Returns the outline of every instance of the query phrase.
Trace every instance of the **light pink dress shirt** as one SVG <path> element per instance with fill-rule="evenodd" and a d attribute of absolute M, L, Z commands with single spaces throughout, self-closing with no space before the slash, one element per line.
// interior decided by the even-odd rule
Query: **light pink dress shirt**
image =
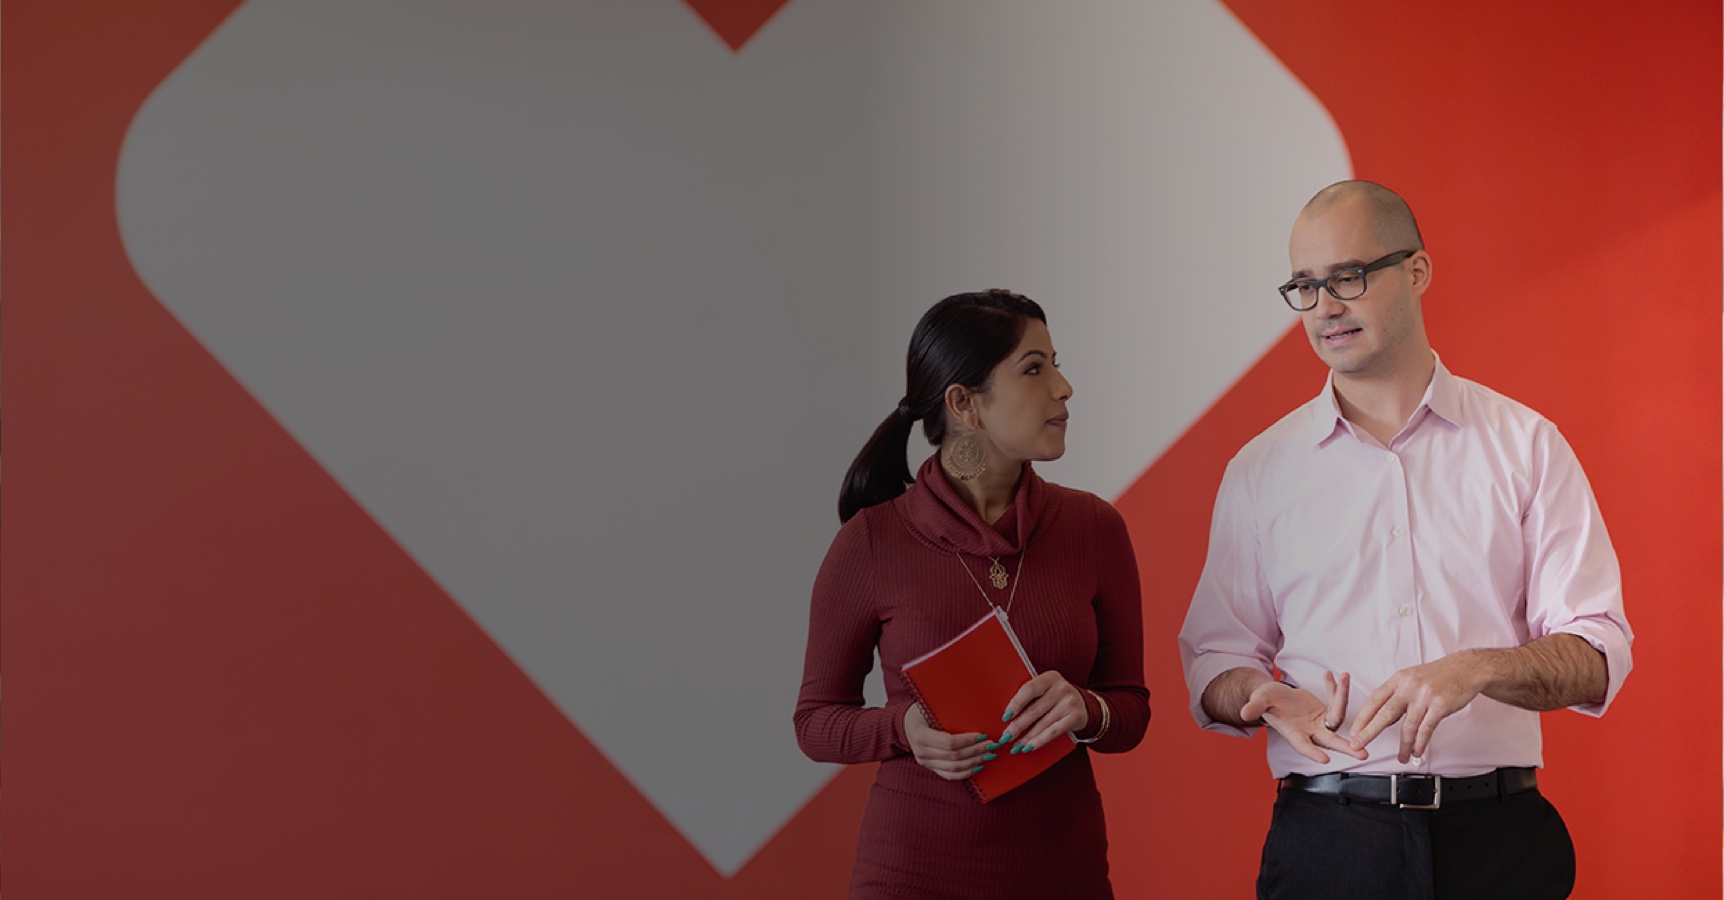
<path fill-rule="evenodd" d="M 1367 696 L 1397 671 L 1471 648 L 1511 648 L 1554 632 L 1579 635 L 1606 656 L 1609 686 L 1603 703 L 1574 708 L 1594 716 L 1607 709 L 1631 668 L 1631 631 L 1624 615 L 1618 564 L 1590 486 L 1568 443 L 1549 421 L 1521 404 L 1448 372 L 1440 361 L 1418 409 L 1388 447 L 1341 417 L 1330 379 L 1322 393 L 1246 444 L 1226 468 L 1215 506 L 1208 557 L 1179 639 L 1193 715 L 1203 728 L 1249 737 L 1255 730 L 1217 723 L 1202 711 L 1201 694 L 1215 677 L 1232 668 L 1280 669 L 1285 679 L 1326 699 L 1324 671 L 1352 673 L 1347 727 Z M 1480 697 L 1441 722 L 1422 760 L 1399 764 L 1400 725 L 1387 729 L 1368 747 L 1370 758 L 1362 762 L 1333 752 L 1327 766 L 1302 757 L 1270 729 L 1267 756 L 1274 776 L 1344 771 L 1374 774 L 1417 772 L 1466 777 L 1503 766 L 1542 766 L 1539 714 Z"/>

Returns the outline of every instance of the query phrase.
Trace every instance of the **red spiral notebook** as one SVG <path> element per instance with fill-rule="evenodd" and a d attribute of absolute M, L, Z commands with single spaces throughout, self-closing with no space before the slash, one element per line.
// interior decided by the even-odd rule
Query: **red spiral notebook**
<path fill-rule="evenodd" d="M 900 675 L 932 727 L 948 733 L 983 732 L 996 741 L 1013 726 L 1000 720 L 1007 705 L 1024 683 L 1037 674 L 1003 612 L 995 609 L 944 645 L 901 666 Z M 964 782 L 979 801 L 985 803 L 1032 779 L 1075 748 L 1075 739 L 1068 737 L 1027 753 L 1011 754 L 1009 747 L 999 750 L 997 758 Z"/>

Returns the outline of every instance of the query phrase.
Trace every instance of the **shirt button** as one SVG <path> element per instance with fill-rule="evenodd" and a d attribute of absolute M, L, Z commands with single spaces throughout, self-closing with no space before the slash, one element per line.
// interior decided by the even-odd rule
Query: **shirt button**
<path fill-rule="evenodd" d="M 1410 607 L 1406 605 L 1401 605 L 1398 609 L 1399 616 L 1406 617 L 1410 615 Z"/>
<path fill-rule="evenodd" d="M 1391 537 L 1396 538 L 1400 537 L 1402 533 L 1398 527 L 1393 527 L 1391 530 Z"/>

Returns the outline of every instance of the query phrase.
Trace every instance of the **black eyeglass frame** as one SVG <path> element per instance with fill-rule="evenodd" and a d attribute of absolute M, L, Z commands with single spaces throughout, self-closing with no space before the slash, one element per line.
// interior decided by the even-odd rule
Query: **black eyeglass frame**
<path fill-rule="evenodd" d="M 1364 265 L 1339 269 L 1322 279 L 1293 279 L 1278 287 L 1278 291 L 1287 305 L 1295 311 L 1308 311 L 1316 306 L 1318 295 L 1315 289 L 1325 289 L 1338 301 L 1346 302 L 1359 299 L 1366 291 L 1368 286 L 1366 277 L 1369 273 L 1395 265 L 1416 254 L 1419 250 L 1404 250 L 1391 253 Z M 1342 296 L 1333 283 L 1336 278 L 1353 272 L 1359 277 L 1359 291 L 1349 297 Z M 1313 288 L 1310 305 L 1300 306 L 1291 292 L 1306 284 Z"/>

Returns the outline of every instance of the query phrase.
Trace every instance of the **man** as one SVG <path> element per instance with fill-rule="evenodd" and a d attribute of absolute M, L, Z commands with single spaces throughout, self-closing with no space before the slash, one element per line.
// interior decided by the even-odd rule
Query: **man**
<path fill-rule="evenodd" d="M 1420 307 L 1434 268 L 1406 202 L 1379 184 L 1350 180 L 1323 189 L 1299 213 L 1290 240 L 1292 279 L 1280 288 L 1331 374 L 1322 392 L 1248 443 L 1228 465 L 1217 497 L 1206 565 L 1179 639 L 1194 715 L 1203 728 L 1247 737 L 1267 724 L 1269 766 L 1280 784 L 1258 880 L 1259 897 L 1514 898 L 1567 897 L 1574 883 L 1574 850 L 1564 824 L 1535 786 L 1542 757 L 1538 711 L 1567 707 L 1602 715 L 1629 672 L 1631 632 L 1623 613 L 1617 562 L 1593 495 L 1572 450 L 1551 422 L 1506 397 L 1449 373 L 1428 344 Z"/>

